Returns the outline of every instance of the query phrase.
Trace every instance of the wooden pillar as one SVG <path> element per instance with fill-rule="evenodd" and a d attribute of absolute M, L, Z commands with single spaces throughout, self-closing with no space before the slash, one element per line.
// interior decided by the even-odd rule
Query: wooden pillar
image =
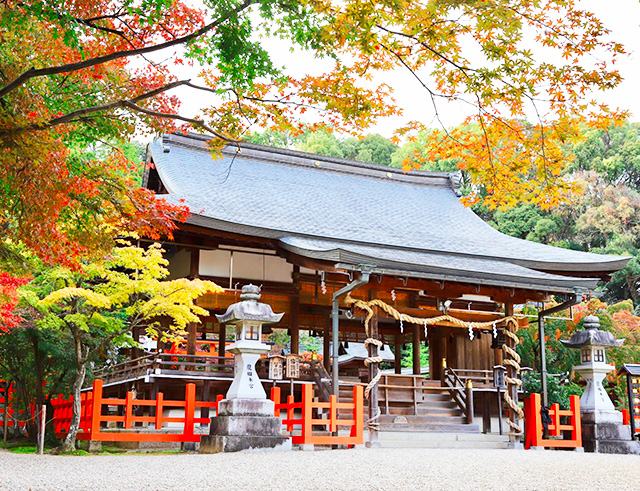
<path fill-rule="evenodd" d="M 194 355 L 196 351 L 197 327 L 197 323 L 190 323 L 187 328 L 187 354 Z M 195 248 L 191 249 L 190 266 L 190 270 L 189 277 L 193 279 L 198 277 L 199 273 L 199 249 Z"/>
<path fill-rule="evenodd" d="M 218 356 L 220 357 L 224 357 L 226 352 L 226 324 L 220 323 L 219 326 L 219 333 L 218 352 Z"/>
<path fill-rule="evenodd" d="M 508 387 L 510 398 L 517 404 L 518 402 L 518 389 L 516 385 L 512 385 Z M 508 377 L 517 378 L 518 375 L 514 367 L 508 364 L 506 372 Z M 511 408 L 507 408 L 507 414 L 509 418 L 513 420 L 516 424 L 520 423 L 517 415 Z M 508 317 L 513 315 L 513 304 L 505 304 L 505 316 Z M 506 339 L 506 345 L 515 350 L 515 344 L 508 336 Z M 513 435 L 509 437 L 515 444 L 519 444 L 521 436 Z"/>
<path fill-rule="evenodd" d="M 300 354 L 299 335 L 299 293 L 300 289 L 299 276 L 299 267 L 294 265 L 293 274 L 293 284 L 296 291 L 291 297 L 290 304 L 289 332 L 291 339 L 291 353 L 296 354 Z"/>
<path fill-rule="evenodd" d="M 369 394 L 369 419 L 371 420 L 377 416 L 379 412 L 378 383 L 371 390 Z M 370 321 L 370 337 L 374 339 L 379 339 L 378 326 L 378 308 L 374 306 L 374 314 Z M 379 446 L 378 439 L 378 433 L 377 429 L 369 427 L 369 440 L 366 446 L 375 447 Z M 380 365 L 373 363 L 369 365 L 369 380 L 373 380 L 378 374 Z M 379 356 L 379 351 L 377 346 L 371 343 L 368 347 L 368 353 L 369 357 L 375 357 Z"/>
<path fill-rule="evenodd" d="M 203 383 L 202 398 L 203 401 L 209 402 L 210 398 L 210 385 L 211 381 L 206 379 Z M 208 407 L 201 407 L 200 418 L 209 418 L 210 412 Z M 206 426 L 208 423 L 202 425 Z"/>
<path fill-rule="evenodd" d="M 197 325 L 199 324 L 193 323 L 189 323 L 187 329 L 187 354 L 194 355 L 196 351 L 197 331 Z"/>
<path fill-rule="evenodd" d="M 323 338 L 323 364 L 328 373 L 331 369 L 331 317 L 329 314 L 326 319 L 326 320 Z"/>
<path fill-rule="evenodd" d="M 402 352 L 403 336 L 399 334 L 395 334 L 395 353 L 394 372 L 397 374 L 401 374 L 402 368 Z"/>
<path fill-rule="evenodd" d="M 200 250 L 196 248 L 191 249 L 190 268 L 190 272 L 189 274 L 190 278 L 197 278 L 199 275 Z"/>
<path fill-rule="evenodd" d="M 421 326 L 414 323 L 413 328 L 413 341 L 412 345 L 413 355 L 413 375 L 420 375 L 421 371 L 420 356 L 421 351 L 420 338 L 420 332 Z"/>

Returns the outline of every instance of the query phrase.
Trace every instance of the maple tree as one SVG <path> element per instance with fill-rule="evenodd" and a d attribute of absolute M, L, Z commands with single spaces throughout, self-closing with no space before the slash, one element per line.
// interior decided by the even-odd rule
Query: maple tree
<path fill-rule="evenodd" d="M 618 115 L 588 99 L 592 91 L 614 87 L 621 80 L 614 64 L 624 47 L 608 38 L 609 32 L 593 14 L 579 7 L 574 0 L 431 1 L 385 0 L 240 0 L 206 1 L 193 7 L 182 1 L 142 0 L 52 2 L 40 0 L 6 0 L 1 9 L 0 142 L 3 149 L 0 181 L 3 191 L 1 226 L 7 235 L 25 241 L 48 260 L 65 260 L 104 242 L 112 225 L 165 234 L 184 213 L 130 187 L 122 154 L 115 148 L 103 159 L 81 159 L 82 165 L 70 165 L 71 148 L 87 149 L 92 143 L 127 139 L 140 124 L 155 131 L 168 131 L 183 123 L 211 135 L 214 151 L 256 126 L 296 132 L 322 126 L 357 134 L 381 117 L 400 114 L 389 86 L 375 82 L 377 74 L 405 68 L 414 76 L 421 96 L 431 100 L 439 116 L 439 101 L 462 101 L 475 112 L 466 122 L 478 131 L 459 134 L 443 129 L 433 133 L 432 160 L 455 159 L 486 192 L 485 203 L 498 207 L 529 200 L 550 208 L 562 201 L 575 186 L 559 176 L 569 159 L 561 145 L 576 137 L 577 122 L 599 127 Z M 327 69 L 294 76 L 266 46 L 270 38 L 281 38 Z M 214 102 L 195 118 L 179 115 L 179 99 L 170 92 L 180 86 L 210 96 Z M 182 77 L 182 66 L 205 66 L 199 82 Z M 410 139 L 413 131 L 425 129 L 425 122 L 413 122 L 397 130 L 399 135 Z M 523 122 L 533 110 L 536 123 Z M 404 166 L 410 168 L 421 163 L 408 160 Z"/>
<path fill-rule="evenodd" d="M 20 290 L 22 306 L 36 311 L 38 315 L 34 317 L 34 325 L 41 330 L 52 330 L 68 334 L 72 340 L 75 368 L 72 393 L 74 398 L 73 415 L 70 430 L 63 444 L 63 451 L 73 450 L 80 419 L 80 393 L 85 381 L 87 366 L 92 356 L 113 347 L 135 346 L 130 333 L 138 327 L 144 327 L 148 336 L 165 341 L 185 336 L 188 323 L 200 323 L 200 316 L 208 316 L 208 311 L 196 305 L 194 300 L 206 293 L 217 293 L 222 289 L 212 282 L 198 279 L 191 280 L 184 278 L 168 280 L 168 264 L 158 243 L 145 248 L 134 246 L 126 241 L 120 241 L 105 260 L 92 262 L 80 272 L 63 267 L 47 268 L 28 285 Z"/>

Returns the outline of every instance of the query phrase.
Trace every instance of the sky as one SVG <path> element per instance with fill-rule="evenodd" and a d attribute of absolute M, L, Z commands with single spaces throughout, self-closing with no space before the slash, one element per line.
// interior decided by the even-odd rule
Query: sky
<path fill-rule="evenodd" d="M 618 87 L 610 91 L 595 95 L 597 99 L 607 103 L 610 107 L 629 111 L 631 121 L 640 121 L 640 0 L 582 0 L 577 4 L 594 12 L 611 31 L 611 38 L 622 43 L 628 52 L 628 56 L 619 59 L 618 68 L 624 79 Z M 418 120 L 432 127 L 439 126 L 431 101 L 415 79 L 405 70 L 399 69 L 374 82 L 385 82 L 393 86 L 395 99 L 404 112 L 402 117 L 385 118 L 367 130 L 367 133 L 379 133 L 388 137 L 392 135 L 394 129 L 410 120 Z M 287 43 L 279 41 L 269 41 L 268 48 L 275 60 L 286 60 L 287 71 L 295 75 L 302 75 L 311 69 L 321 73 L 324 67 L 322 62 L 311 60 L 303 53 L 290 54 Z M 461 123 L 468 114 L 469 107 L 459 102 L 442 102 L 439 107 L 440 119 L 444 125 L 450 127 Z M 214 102 L 201 94 L 193 94 L 189 89 L 179 90 L 178 95 L 182 101 L 182 113 L 189 116 L 197 114 L 199 110 Z"/>

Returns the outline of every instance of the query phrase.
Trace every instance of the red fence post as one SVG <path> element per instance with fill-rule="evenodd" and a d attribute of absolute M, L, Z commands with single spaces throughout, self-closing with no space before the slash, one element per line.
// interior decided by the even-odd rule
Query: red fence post
<path fill-rule="evenodd" d="M 93 381 L 92 399 L 91 420 L 91 425 L 89 431 L 89 440 L 98 440 L 100 435 L 100 429 L 102 406 L 102 402 L 103 382 L 100 378 Z"/>
<path fill-rule="evenodd" d="M 362 444 L 364 440 L 363 430 L 364 422 L 363 397 L 363 388 L 360 384 L 353 387 L 353 419 L 354 421 L 351 430 L 350 436 L 355 438 L 353 444 Z"/>
<path fill-rule="evenodd" d="M 279 405 L 280 405 L 281 397 L 281 390 L 279 387 L 273 386 L 271 389 L 270 394 L 270 398 L 274 403 L 274 416 L 276 417 L 280 417 L 281 409 Z"/>
<path fill-rule="evenodd" d="M 581 415 L 580 412 L 580 398 L 576 395 L 571 395 L 570 398 L 571 422 L 572 428 L 572 438 L 576 443 L 576 447 L 582 447 Z"/>
<path fill-rule="evenodd" d="M 129 391 L 126 393 L 125 402 L 124 428 L 131 428 L 132 426 L 133 407 L 134 391 Z"/>
<path fill-rule="evenodd" d="M 185 393 L 184 420 L 184 431 L 185 441 L 193 441 L 194 435 L 195 402 L 195 384 L 191 383 L 186 384 Z"/>
<path fill-rule="evenodd" d="M 554 403 L 551 407 L 550 412 L 550 419 L 551 417 L 553 427 L 549 429 L 549 436 L 560 436 L 560 424 L 561 420 L 560 413 L 560 407 L 558 403 Z"/>
<path fill-rule="evenodd" d="M 302 394 L 302 418 L 301 441 L 302 444 L 310 443 L 312 436 L 312 408 L 313 396 L 311 384 L 304 384 Z"/>
<path fill-rule="evenodd" d="M 156 395 L 155 418 L 155 430 L 161 430 L 163 423 L 163 412 L 164 408 L 163 407 L 164 397 L 162 392 L 158 392 Z"/>

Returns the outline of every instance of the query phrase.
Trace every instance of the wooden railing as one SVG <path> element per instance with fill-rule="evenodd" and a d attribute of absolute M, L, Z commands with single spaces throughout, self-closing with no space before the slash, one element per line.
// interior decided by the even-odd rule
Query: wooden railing
<path fill-rule="evenodd" d="M 188 371 L 190 375 L 212 375 L 233 378 L 234 368 L 234 358 L 168 353 L 156 353 L 147 355 L 99 370 L 94 373 L 95 377 L 110 383 L 140 378 L 148 374 L 181 374 Z"/>
<path fill-rule="evenodd" d="M 285 415 L 282 422 L 286 429 L 291 433 L 292 443 L 298 445 L 358 445 L 364 442 L 363 430 L 364 426 L 363 397 L 363 390 L 361 386 L 357 385 L 353 387 L 353 402 L 337 402 L 336 395 L 329 395 L 329 402 L 314 402 L 313 385 L 305 383 L 302 387 L 302 398 L 300 402 L 295 402 L 294 397 L 289 395 L 286 402 L 281 403 L 280 387 L 271 387 L 271 399 L 275 402 L 274 414 L 279 418 L 284 411 Z M 351 418 L 347 419 L 339 419 L 338 410 L 349 410 Z M 349 435 L 342 435 L 338 434 L 340 426 L 348 428 Z M 329 416 L 325 418 L 321 417 L 320 411 L 326 411 Z M 319 426 L 323 434 L 316 433 Z"/>
<path fill-rule="evenodd" d="M 162 393 L 158 393 L 156 399 L 148 400 L 136 398 L 133 391 L 127 393 L 125 398 L 103 398 L 103 380 L 95 379 L 92 390 L 82 393 L 80 430 L 77 439 L 96 441 L 199 442 L 202 435 L 195 433 L 195 424 L 209 424 L 210 418 L 195 417 L 196 411 L 203 408 L 213 409 L 217 413 L 218 404 L 224 396 L 218 395 L 214 401 L 197 401 L 195 395 L 195 383 L 186 384 L 184 400 L 166 400 Z M 68 433 L 71 420 L 73 399 L 59 396 L 51 400 L 54 411 L 54 429 L 57 437 L 62 438 Z M 167 423 L 183 424 L 179 432 L 171 433 L 162 430 Z M 169 417 L 164 415 L 165 409 L 183 409 L 183 415 Z M 115 406 L 117 414 L 103 414 Z M 154 410 L 141 415 L 137 412 L 145 412 L 143 408 Z M 103 428 L 103 424 L 111 425 L 111 428 Z"/>
<path fill-rule="evenodd" d="M 577 395 L 570 396 L 570 409 L 561 411 L 558 404 L 553 404 L 549 410 L 549 414 L 551 421 L 547 428 L 549 438 L 544 438 L 543 431 L 541 395 L 533 392 L 525 401 L 525 449 L 536 447 L 565 448 L 582 448 L 582 441 L 580 407 L 580 401 Z M 571 432 L 568 438 L 559 439 L 564 432 Z"/>
<path fill-rule="evenodd" d="M 466 423 L 469 424 L 473 423 L 474 416 L 473 399 L 473 392 L 472 383 L 468 380 L 465 382 L 459 377 L 455 371 L 447 367 L 443 367 L 442 385 L 449 390 L 453 400 L 463 412 L 465 416 Z"/>
<path fill-rule="evenodd" d="M 455 369 L 449 369 L 457 375 L 462 381 L 464 386 L 467 380 L 471 381 L 474 387 L 483 386 L 494 386 L 494 370 L 467 369 L 463 369 L 457 368 Z"/>

